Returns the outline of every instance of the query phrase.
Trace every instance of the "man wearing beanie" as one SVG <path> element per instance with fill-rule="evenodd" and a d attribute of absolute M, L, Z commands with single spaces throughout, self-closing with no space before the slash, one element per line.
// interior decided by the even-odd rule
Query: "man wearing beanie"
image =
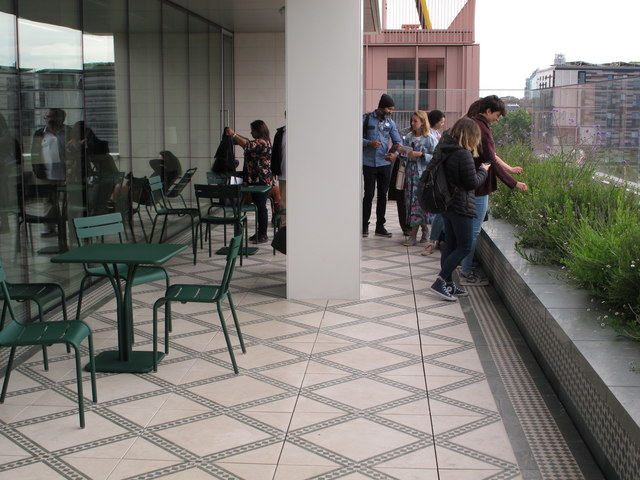
<path fill-rule="evenodd" d="M 363 172 L 364 182 L 363 213 L 363 223 L 362 236 L 367 238 L 369 221 L 371 214 L 373 197 L 377 186 L 377 198 L 375 235 L 386 237 L 393 235 L 387 231 L 384 226 L 386 221 L 385 217 L 387 196 L 390 180 L 392 162 L 389 158 L 389 153 L 393 152 L 403 143 L 395 122 L 389 117 L 395 106 L 392 97 L 384 93 L 380 98 L 378 107 L 375 111 L 367 113 L 363 116 Z M 390 140 L 392 144 L 390 149 Z"/>

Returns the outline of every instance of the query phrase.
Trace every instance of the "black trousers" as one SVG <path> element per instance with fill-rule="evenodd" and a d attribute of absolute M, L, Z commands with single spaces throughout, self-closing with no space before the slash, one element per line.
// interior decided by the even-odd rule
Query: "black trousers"
<path fill-rule="evenodd" d="M 368 230 L 368 226 L 372 208 L 372 201 L 377 188 L 376 225 L 376 229 L 382 228 L 386 222 L 385 215 L 386 211 L 387 195 L 390 181 L 391 171 L 391 165 L 374 167 L 363 166 L 364 187 L 363 208 L 363 231 Z"/>
<path fill-rule="evenodd" d="M 267 237 L 268 219 L 268 212 L 266 204 L 267 200 L 267 193 L 251 193 L 252 199 L 257 208 L 258 224 L 258 232 L 256 232 L 258 238 Z"/>

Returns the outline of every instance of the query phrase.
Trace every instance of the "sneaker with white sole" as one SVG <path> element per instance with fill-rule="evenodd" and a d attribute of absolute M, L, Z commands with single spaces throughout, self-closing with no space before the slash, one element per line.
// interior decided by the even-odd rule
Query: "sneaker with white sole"
<path fill-rule="evenodd" d="M 454 296 L 463 297 L 468 296 L 468 292 L 466 290 L 459 288 L 453 281 L 446 284 L 446 287 L 449 293 Z"/>
<path fill-rule="evenodd" d="M 446 301 L 455 302 L 457 301 L 457 298 L 451 294 L 447 288 L 447 285 L 445 281 L 439 277 L 438 277 L 431 287 L 430 286 L 430 291 Z"/>
<path fill-rule="evenodd" d="M 416 236 L 407 236 L 403 244 L 405 246 L 414 246 L 418 243 L 417 242 Z"/>
<path fill-rule="evenodd" d="M 461 272 L 459 273 L 460 277 L 460 284 L 468 286 L 485 286 L 489 285 L 489 278 L 481 276 L 473 271 L 467 274 Z"/>

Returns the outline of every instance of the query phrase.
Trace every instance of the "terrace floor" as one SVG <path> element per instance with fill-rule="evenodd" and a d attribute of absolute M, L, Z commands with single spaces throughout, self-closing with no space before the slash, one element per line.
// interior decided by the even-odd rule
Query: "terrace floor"
<path fill-rule="evenodd" d="M 0 479 L 144 479 L 161 478 L 188 479 L 415 479 L 464 480 L 495 479 L 603 479 L 490 286 L 470 288 L 470 297 L 453 304 L 431 297 L 425 289 L 439 269 L 439 254 L 420 257 L 420 247 L 404 247 L 397 226 L 392 239 L 372 237 L 363 240 L 361 300 L 357 301 L 331 300 L 285 300 L 285 257 L 262 245 L 258 253 L 236 269 L 232 290 L 247 347 L 245 356 L 236 349 L 240 375 L 232 373 L 215 309 L 209 305 L 175 304 L 170 354 L 160 364 L 157 374 L 98 374 L 98 404 L 87 403 L 87 428 L 79 430 L 75 394 L 75 374 L 72 357 L 60 346 L 50 347 L 50 371 L 44 372 L 39 352 L 18 367 L 12 376 L 7 399 L 0 407 Z M 93 290 L 84 317 L 93 329 L 98 351 L 115 347 L 115 302 L 109 299 L 110 286 Z M 224 259 L 200 251 L 198 264 L 194 266 L 189 248 L 167 264 L 174 283 L 206 283 L 219 279 Z M 164 292 L 162 283 L 136 286 L 134 296 L 136 349 L 150 349 L 151 305 Z M 389 226 L 398 225 L 390 214 Z"/>

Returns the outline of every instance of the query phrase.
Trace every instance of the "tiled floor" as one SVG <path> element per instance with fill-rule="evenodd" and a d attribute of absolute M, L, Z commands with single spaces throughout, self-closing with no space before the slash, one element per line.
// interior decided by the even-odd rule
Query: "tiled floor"
<path fill-rule="evenodd" d="M 507 432 L 479 354 L 463 310 L 470 310 L 470 303 L 450 304 L 426 294 L 426 283 L 438 270 L 438 254 L 422 258 L 419 247 L 403 248 L 397 232 L 393 239 L 373 237 L 363 240 L 361 301 L 286 301 L 284 256 L 263 245 L 258 254 L 237 267 L 232 289 L 247 347 L 245 356 L 236 348 L 240 374 L 233 375 L 215 311 L 210 305 L 175 304 L 171 350 L 155 374 L 98 374 L 98 405 L 88 402 L 87 427 L 79 430 L 75 397 L 75 375 L 71 356 L 59 347 L 50 347 L 51 369 L 44 373 L 40 354 L 32 357 L 12 374 L 8 398 L 0 408 L 0 479 L 86 478 L 115 480 L 127 478 L 224 479 L 418 479 L 461 480 L 537 478 L 583 478 L 572 465 L 564 476 L 546 475 L 516 447 Z M 195 267 L 189 250 L 168 263 L 173 282 L 205 283 L 219 279 L 223 257 L 208 258 L 203 250 Z M 136 349 L 149 349 L 151 306 L 164 289 L 159 283 L 134 288 Z M 98 349 L 112 349 L 116 342 L 114 301 L 87 311 Z M 84 394 L 90 391 L 87 378 Z"/>

